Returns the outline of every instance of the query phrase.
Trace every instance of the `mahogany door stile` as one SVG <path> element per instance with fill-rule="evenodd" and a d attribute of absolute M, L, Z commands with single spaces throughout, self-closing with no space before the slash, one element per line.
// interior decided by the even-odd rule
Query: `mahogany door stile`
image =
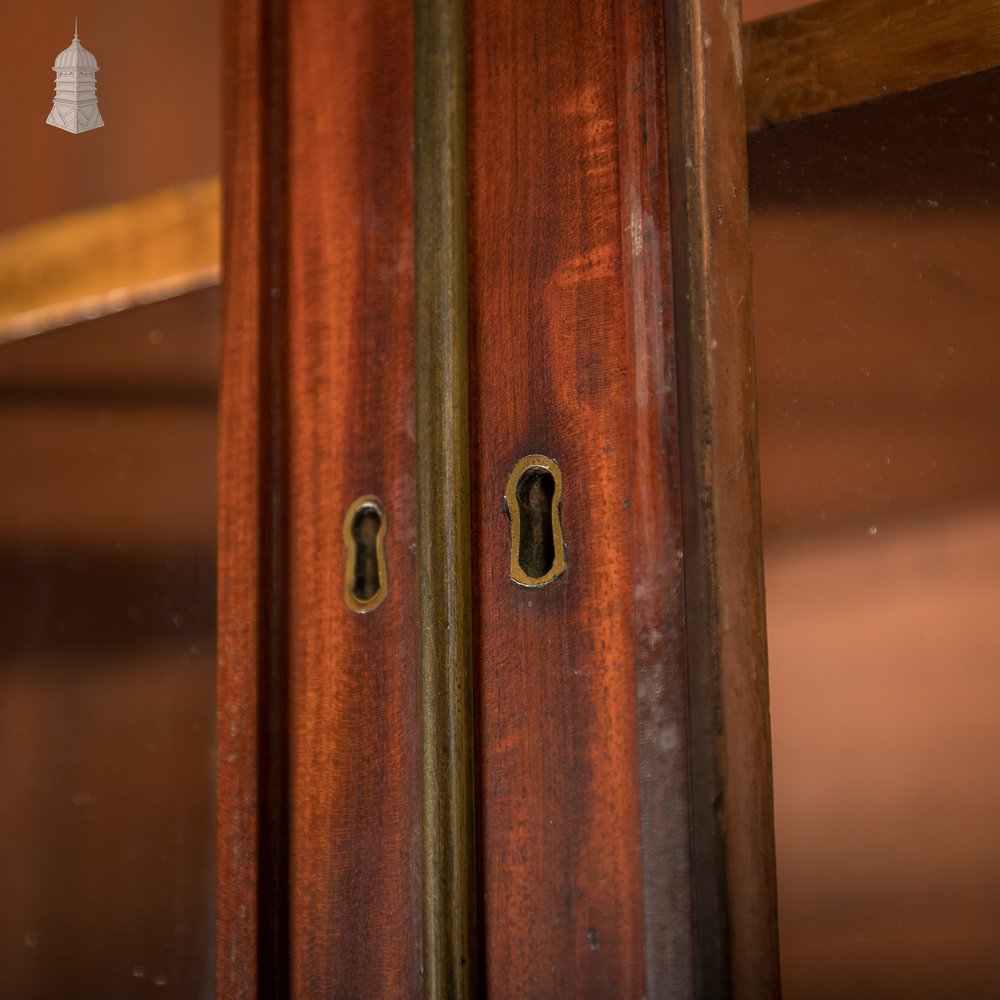
<path fill-rule="evenodd" d="M 243 0 L 225 7 L 225 176 L 223 211 L 223 264 L 226 275 L 223 298 L 219 422 L 219 548 L 217 722 L 218 758 L 217 845 L 217 992 L 220 998 L 255 997 L 284 978 L 281 935 L 282 871 L 270 872 L 264 830 L 271 823 L 265 750 L 268 737 L 269 686 L 276 670 L 270 638 L 274 621 L 268 596 L 274 522 L 270 474 L 276 430 L 269 417 L 271 357 L 278 321 L 266 292 L 275 276 L 267 231 L 281 178 L 273 178 L 269 158 L 280 135 L 273 136 L 268 82 L 274 57 L 263 0 Z"/>
<path fill-rule="evenodd" d="M 372 3 L 367 0 L 291 0 L 289 43 L 289 249 L 290 509 L 291 861 L 291 977 L 294 997 L 417 996 L 420 988 L 420 810 L 416 648 L 414 385 L 413 381 L 413 32 L 410 5 Z M 365 494 L 377 495 L 385 510 L 387 596 L 368 614 L 353 613 L 344 602 L 345 549 L 341 531 L 350 502 Z"/>
<path fill-rule="evenodd" d="M 669 268 L 662 9 L 658 3 L 557 0 L 540 4 L 469 0 L 469 97 L 470 259 L 475 657 L 478 674 L 478 773 L 482 943 L 487 994 L 494 997 L 611 996 L 691 995 L 686 705 L 676 426 Z M 545 454 L 560 465 L 567 571 L 542 589 L 523 588 L 509 579 L 510 526 L 502 504 L 508 476 L 520 457 Z"/>
<path fill-rule="evenodd" d="M 223 577 L 222 634 L 255 615 L 268 585 L 264 569 L 245 579 L 262 539 L 236 535 L 252 531 L 251 511 L 281 497 L 282 517 L 269 542 L 285 565 L 276 579 L 285 621 L 264 621 L 229 654 L 220 687 L 220 718 L 239 715 L 239 738 L 220 733 L 220 757 L 230 762 L 220 773 L 220 843 L 255 844 L 273 822 L 287 826 L 278 863 L 287 891 L 276 903 L 287 952 L 275 977 L 258 976 L 253 967 L 231 976 L 220 958 L 220 997 L 418 996 L 421 982 L 419 740 L 417 705 L 413 381 L 412 21 L 409 5 L 379 5 L 357 0 L 299 0 L 267 5 L 238 0 L 230 33 L 238 45 L 266 35 L 274 66 L 250 50 L 230 57 L 257 67 L 232 88 L 227 283 L 230 390 L 223 402 L 224 432 L 246 445 L 229 448 L 223 466 L 247 484 L 222 492 L 223 544 L 239 593 Z M 377 495 L 385 512 L 386 598 L 366 615 L 351 610 L 344 599 L 346 551 L 342 533 L 349 505 L 363 495 Z M 233 859 L 220 868 L 220 950 L 246 966 L 264 962 L 265 942 L 254 942 L 253 852 L 240 875 Z M 253 831 L 257 760 L 286 779 L 285 820 L 270 807 Z M 255 693 L 253 673 L 272 676 L 285 704 L 266 707 Z M 259 349 L 268 310 L 278 312 L 276 358 Z M 262 438 L 281 459 L 239 471 Z M 244 118 L 256 101 L 274 106 L 254 145 L 255 123 Z M 267 198 L 259 193 L 257 175 L 270 167 L 282 180 Z M 269 744 L 256 722 L 274 707 L 280 716 Z M 255 398 L 254 377 L 277 384 L 271 396 Z M 262 276 L 258 261 L 277 260 Z"/>

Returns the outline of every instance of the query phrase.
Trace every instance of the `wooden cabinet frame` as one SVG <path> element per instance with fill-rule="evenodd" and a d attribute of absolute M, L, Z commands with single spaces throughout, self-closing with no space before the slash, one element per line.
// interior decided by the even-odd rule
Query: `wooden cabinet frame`
<path fill-rule="evenodd" d="M 220 539 L 219 814 L 219 996 L 553 994 L 602 996 L 615 985 L 634 995 L 774 996 L 777 971 L 740 38 L 736 3 L 708 0 L 537 5 L 420 0 L 415 29 L 409 5 L 234 2 L 228 6 Z M 534 605 L 505 578 L 507 531 L 492 488 L 533 441 L 547 443 L 563 469 L 569 566 L 563 590 L 540 591 Z M 387 510 L 390 596 L 375 614 L 349 617 L 342 604 L 340 528 L 347 503 L 361 493 L 379 494 Z M 462 684 L 461 651 L 471 649 L 477 703 L 465 725 L 474 723 L 476 749 L 419 720 L 417 648 L 425 683 Z M 428 746 L 442 739 L 446 761 L 459 753 L 475 779 L 475 835 L 454 811 L 444 827 L 428 826 Z M 413 214 L 437 235 L 416 237 L 424 255 L 455 232 L 455 251 L 433 267 L 420 257 L 417 301 L 451 303 L 413 339 Z M 434 358 L 447 314 L 469 320 L 469 372 L 459 351 Z M 427 847 L 448 862 L 472 849 L 477 865 L 458 866 L 437 896 L 426 875 Z M 443 377 L 471 395 L 471 416 L 449 405 L 430 429 Z M 434 162 L 457 165 L 450 194 L 429 190 Z M 533 817 L 554 801 L 566 831 L 550 836 Z M 411 141 L 432 165 L 413 182 Z M 414 434 L 445 435 L 422 453 L 417 468 Z M 536 742 L 520 725 L 520 715 L 543 720 Z M 461 523 L 472 526 L 472 556 L 462 557 Z M 468 474 L 450 458 L 466 439 Z M 437 132 L 434 117 L 451 108 L 452 127 Z M 441 585 L 446 601 L 427 605 L 427 588 Z M 590 446 L 583 436 L 582 413 L 595 421 Z M 445 817 L 462 785 L 446 785 Z M 468 99 L 451 105 L 464 72 Z M 467 601 L 472 618 L 449 617 Z"/>

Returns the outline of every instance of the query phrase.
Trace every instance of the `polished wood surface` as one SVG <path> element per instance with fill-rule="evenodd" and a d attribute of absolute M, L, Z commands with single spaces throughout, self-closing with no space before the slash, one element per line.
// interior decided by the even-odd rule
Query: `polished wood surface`
<path fill-rule="evenodd" d="M 640 830 L 642 851 L 645 988 L 647 997 L 685 996 L 693 987 L 699 941 L 691 915 L 692 887 L 691 801 L 688 684 L 684 669 L 686 646 L 679 615 L 684 614 L 679 442 L 673 273 L 671 267 L 675 251 L 670 205 L 670 176 L 677 166 L 669 146 L 665 92 L 668 62 L 679 55 L 667 50 L 662 12 L 654 3 L 624 3 L 616 10 L 615 43 L 619 150 L 620 245 L 626 350 L 632 368 L 627 378 L 632 442 L 628 503 L 631 520 L 623 525 L 629 532 L 635 585 L 633 611 Z"/>
<path fill-rule="evenodd" d="M 0 342 L 97 317 L 145 303 L 175 297 L 219 282 L 219 183 L 217 177 L 199 182 L 168 188 L 151 195 L 97 209 L 59 215 L 45 221 L 0 234 Z"/>
<path fill-rule="evenodd" d="M 779 992 L 767 674 L 761 555 L 754 357 L 742 68 L 735 3 L 686 0 L 677 4 L 667 25 L 677 49 L 670 76 L 674 214 L 675 261 L 681 427 L 688 660 L 690 666 L 695 865 L 693 910 L 699 925 L 698 991 L 709 996 L 770 997 Z"/>
<path fill-rule="evenodd" d="M 745 31 L 747 130 L 752 132 L 894 94 L 920 88 L 1000 66 L 1000 7 L 995 0 L 891 0 L 875 3 L 864 0 L 827 0 L 747 24 Z"/>
<path fill-rule="evenodd" d="M 262 864 L 261 837 L 262 766 L 264 762 L 262 684 L 269 666 L 267 606 L 265 596 L 268 539 L 267 500 L 274 486 L 267 480 L 269 418 L 262 410 L 267 369 L 266 339 L 268 193 L 265 155 L 268 124 L 263 79 L 271 57 L 264 42 L 261 3 L 251 0 L 228 6 L 224 33 L 226 142 L 223 216 L 225 281 L 222 308 L 222 336 L 220 360 L 217 687 L 218 788 L 217 795 L 217 847 L 216 990 L 219 1000 L 265 996 L 271 983 L 261 983 Z"/>
<path fill-rule="evenodd" d="M 626 335 L 618 136 L 616 30 L 613 7 L 595 3 L 518 4 L 475 0 L 469 5 L 470 265 L 474 549 L 479 768 L 482 934 L 486 993 L 494 997 L 643 994 L 642 858 L 640 845 L 633 577 L 629 502 L 633 453 L 631 338 Z M 508 577 L 510 526 L 502 505 L 507 479 L 519 458 L 536 452 L 552 457 L 563 471 L 562 516 L 568 556 L 567 572 L 544 589 L 521 589 Z M 666 636 L 681 625 L 669 608 L 661 623 Z"/>
<path fill-rule="evenodd" d="M 483 946 L 487 990 L 501 996 L 645 994 L 767 996 L 773 983 L 773 868 L 769 848 L 766 707 L 758 564 L 753 563 L 751 380 L 744 374 L 749 345 L 745 296 L 748 278 L 745 201 L 731 188 L 742 162 L 736 52 L 721 45 L 707 81 L 695 56 L 709 45 L 690 9 L 675 12 L 692 49 L 667 48 L 659 5 L 642 3 L 515 5 L 483 1 L 470 6 L 470 296 L 472 315 L 473 522 L 476 587 Z M 691 151 L 714 198 L 724 189 L 728 243 L 710 232 L 698 280 L 682 279 L 718 337 L 732 378 L 710 381 L 707 406 L 727 407 L 694 447 L 717 434 L 713 511 L 722 527 L 720 549 L 700 547 L 699 556 L 721 562 L 721 592 L 730 633 L 708 632 L 721 649 L 686 659 L 681 541 L 671 247 L 686 245 L 671 227 L 667 186 L 683 155 L 667 145 L 663 93 L 668 64 L 686 80 L 707 136 Z M 544 589 L 521 589 L 507 577 L 509 529 L 501 501 L 508 475 L 521 456 L 546 454 L 560 463 L 567 570 Z M 705 686 L 716 685 L 721 661 L 733 765 L 726 804 L 738 969 L 729 980 L 725 859 L 715 849 L 715 770 L 697 770 L 690 789 L 687 664 Z M 710 4 L 704 10 L 714 38 L 736 38 L 734 7 Z M 686 808 L 700 797 L 699 814 L 713 817 L 700 827 Z M 688 365 L 709 380 L 710 364 L 700 357 Z M 696 897 L 696 878 L 722 901 Z M 711 154 L 723 164 L 708 172 Z"/>
<path fill-rule="evenodd" d="M 477 0 L 468 6 L 469 282 L 473 648 L 476 671 L 478 931 L 483 989 L 499 996 L 709 995 L 762 996 L 770 948 L 771 868 L 758 836 L 768 825 L 760 622 L 753 558 L 752 429 L 744 423 L 753 385 L 740 366 L 713 376 L 711 367 L 745 364 L 740 195 L 726 194 L 726 239 L 703 233 L 697 275 L 674 269 L 671 202 L 680 196 L 685 226 L 739 175 L 738 52 L 713 42 L 723 57 L 703 74 L 709 30 L 737 39 L 734 7 L 677 8 L 690 47 L 673 45 L 655 0 L 524 5 Z M 220 995 L 413 995 L 421 989 L 416 483 L 413 305 L 413 25 L 366 3 L 296 0 L 287 10 L 243 0 L 231 21 L 221 541 L 220 818 Z M 544 589 L 520 588 L 509 579 L 510 526 L 502 502 L 511 469 L 526 454 L 545 454 L 560 464 L 567 570 Z M 371 614 L 355 615 L 343 602 L 343 517 L 353 500 L 371 493 L 383 501 L 389 595 Z M 712 537 L 696 551 L 714 564 L 712 612 L 685 609 L 685 593 L 703 599 L 682 556 L 681 447 L 700 455 L 714 433 Z M 683 438 L 673 336 L 676 274 L 723 346 L 708 359 L 689 349 L 684 362 L 720 415 Z M 662 122 L 684 108 L 665 105 L 669 73 L 690 81 L 689 98 L 709 122 L 691 156 L 721 156 L 727 169 L 695 176 L 701 195 L 693 196 Z M 692 768 L 688 676 L 702 691 L 699 740 L 709 764 Z M 732 758 L 719 754 L 705 720 L 721 705 Z M 691 622 L 703 637 L 697 651 L 684 650 Z M 721 763 L 747 757 L 720 787 Z M 720 793 L 727 832 L 722 838 L 713 809 Z M 753 969 L 740 948 L 764 949 Z M 746 915 L 762 920 L 747 937 Z"/>
<path fill-rule="evenodd" d="M 220 626 L 220 996 L 414 996 L 420 989 L 419 763 L 417 714 L 412 301 L 412 24 L 395 10 L 347 0 L 334 6 L 302 1 L 287 12 L 249 2 L 235 5 L 230 30 L 227 301 L 224 366 Z M 387 596 L 377 609 L 360 616 L 343 601 L 343 522 L 350 503 L 367 494 L 378 496 L 386 513 Z"/>
<path fill-rule="evenodd" d="M 288 324 L 290 528 L 291 826 L 291 979 L 293 996 L 416 996 L 421 982 L 419 727 L 418 722 L 413 303 L 413 27 L 409 6 L 371 4 L 365 0 L 302 0 L 289 6 Z M 385 555 L 389 590 L 381 606 L 365 616 L 352 613 L 343 601 L 341 523 L 351 501 L 368 492 L 379 497 L 386 512 Z"/>

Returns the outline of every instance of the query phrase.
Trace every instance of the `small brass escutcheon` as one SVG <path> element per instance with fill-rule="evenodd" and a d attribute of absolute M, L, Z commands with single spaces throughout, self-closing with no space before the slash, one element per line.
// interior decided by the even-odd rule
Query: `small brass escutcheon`
<path fill-rule="evenodd" d="M 510 579 L 518 585 L 533 588 L 544 587 L 560 576 L 567 566 L 560 512 L 562 489 L 562 473 L 556 461 L 544 455 L 534 453 L 519 460 L 510 475 L 505 494 L 505 503 L 511 522 Z"/>
<path fill-rule="evenodd" d="M 347 552 L 345 571 L 344 597 L 349 609 L 360 614 L 371 612 L 381 604 L 387 593 L 387 575 L 385 562 L 384 541 L 387 524 L 385 512 L 380 500 L 372 495 L 364 495 L 355 500 L 349 507 L 344 521 L 343 536 Z"/>

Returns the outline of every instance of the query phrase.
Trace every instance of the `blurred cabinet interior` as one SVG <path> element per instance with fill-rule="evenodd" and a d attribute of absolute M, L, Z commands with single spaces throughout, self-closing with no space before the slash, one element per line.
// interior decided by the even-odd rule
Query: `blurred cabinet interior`
<path fill-rule="evenodd" d="M 999 81 L 995 70 L 1000 14 L 991 3 L 818 4 L 746 26 L 751 215 L 780 929 L 784 994 L 789 997 L 995 995 L 1000 985 L 1000 872 L 993 847 L 1000 818 L 1000 794 L 992 774 L 1000 750 L 997 681 L 1000 661 L 997 456 L 1000 300 L 994 271 L 1000 248 Z M 774 4 L 744 2 L 745 17 L 771 13 Z"/>
<path fill-rule="evenodd" d="M 5 3 L 6 36 L 0 78 L 6 101 L 5 155 L 0 160 L 0 561 L 0 994 L 10 998 L 214 996 L 215 542 L 219 296 L 218 287 L 219 6 L 215 3 L 125 4 L 57 3 Z M 74 136 L 44 124 L 53 95 L 55 55 L 70 44 L 77 15 L 81 40 L 99 58 L 98 96 L 106 128 Z"/>

